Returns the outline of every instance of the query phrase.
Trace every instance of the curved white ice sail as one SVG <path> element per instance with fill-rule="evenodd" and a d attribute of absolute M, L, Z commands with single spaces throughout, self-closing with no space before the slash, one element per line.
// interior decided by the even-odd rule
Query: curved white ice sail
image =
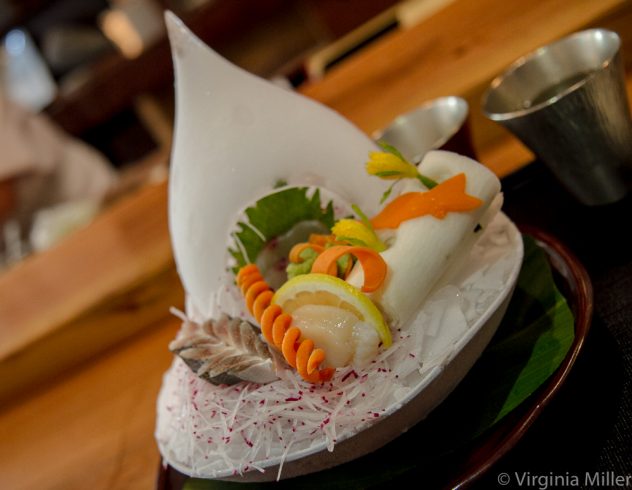
<path fill-rule="evenodd" d="M 185 289 L 195 309 L 202 314 L 207 314 L 211 296 L 220 286 L 220 277 L 226 266 L 226 243 L 237 213 L 280 179 L 311 184 L 321 184 L 372 214 L 385 184 L 361 171 L 369 150 L 375 149 L 374 143 L 363 133 L 335 112 L 305 97 L 278 87 L 233 65 L 205 45 L 173 14 L 167 12 L 166 19 L 174 59 L 176 78 L 176 129 L 171 161 L 169 215 L 170 228 L 177 267 Z M 316 180 L 316 175 L 327 176 L 325 182 Z"/>

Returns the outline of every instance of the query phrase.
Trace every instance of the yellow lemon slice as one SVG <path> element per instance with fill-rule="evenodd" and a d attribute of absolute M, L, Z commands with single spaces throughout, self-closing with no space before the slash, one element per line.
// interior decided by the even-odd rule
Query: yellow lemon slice
<path fill-rule="evenodd" d="M 384 347 L 389 347 L 392 343 L 391 333 L 380 312 L 373 302 L 361 291 L 343 280 L 333 276 L 317 273 L 311 273 L 297 276 L 287 281 L 273 296 L 272 302 L 278 304 L 283 310 L 290 315 L 299 308 L 306 305 L 319 305 L 332 306 L 343 309 L 352 313 L 361 321 L 374 327 Z"/>

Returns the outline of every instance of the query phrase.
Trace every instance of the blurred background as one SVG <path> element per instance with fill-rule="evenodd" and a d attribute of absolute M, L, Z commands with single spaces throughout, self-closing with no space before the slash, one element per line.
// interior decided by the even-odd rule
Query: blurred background
<path fill-rule="evenodd" d="M 174 113 L 172 64 L 162 11 L 170 8 L 205 42 L 244 69 L 292 88 L 319 78 L 340 61 L 378 37 L 403 24 L 416 22 L 450 0 L 405 1 L 379 0 L 0 0 L 0 169 L 0 266 L 5 268 L 31 252 L 48 248 L 68 233 L 88 222 L 106 204 L 148 182 L 164 179 L 172 134 Z"/>

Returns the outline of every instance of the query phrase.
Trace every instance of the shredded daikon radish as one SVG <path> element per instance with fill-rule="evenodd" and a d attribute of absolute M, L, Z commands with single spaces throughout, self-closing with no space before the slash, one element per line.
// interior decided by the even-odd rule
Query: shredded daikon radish
<path fill-rule="evenodd" d="M 199 378 L 177 357 L 165 377 L 159 400 L 158 420 L 156 435 L 163 457 L 172 466 L 193 476 L 215 478 L 239 475 L 251 470 L 264 471 L 266 467 L 279 465 L 278 478 L 287 458 L 300 451 L 320 447 L 333 451 L 336 443 L 374 424 L 390 410 L 401 405 L 403 397 L 424 379 L 445 356 L 445 352 L 437 352 L 437 331 L 441 331 L 443 351 L 451 347 L 479 316 L 478 312 L 488 306 L 490 299 L 506 286 L 510 273 L 512 246 L 502 225 L 491 224 L 481 238 L 482 244 L 473 248 L 465 276 L 456 278 L 450 287 L 432 293 L 412 324 L 432 327 L 428 333 L 425 328 L 401 328 L 393 331 L 393 347 L 383 351 L 363 370 L 338 369 L 331 381 L 319 386 L 305 383 L 294 370 L 281 371 L 279 380 L 263 385 L 244 382 L 230 386 L 215 386 Z M 446 308 L 455 309 L 459 314 L 445 315 Z M 456 318 L 462 325 L 445 325 Z"/>

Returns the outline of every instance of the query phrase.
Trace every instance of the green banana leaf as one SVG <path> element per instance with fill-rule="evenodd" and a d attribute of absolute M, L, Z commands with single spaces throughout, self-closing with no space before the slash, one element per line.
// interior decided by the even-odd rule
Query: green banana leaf
<path fill-rule="evenodd" d="M 525 256 L 515 291 L 505 316 L 496 334 L 476 364 L 456 389 L 427 419 L 379 450 L 353 461 L 319 473 L 274 483 L 246 484 L 189 478 L 184 485 L 185 490 L 227 490 L 268 488 L 273 484 L 276 488 L 329 489 L 361 489 L 387 482 L 426 465 L 430 467 L 439 459 L 469 444 L 526 400 L 556 371 L 567 354 L 574 340 L 574 319 L 565 299 L 556 287 L 546 255 L 530 236 L 524 236 Z"/>

